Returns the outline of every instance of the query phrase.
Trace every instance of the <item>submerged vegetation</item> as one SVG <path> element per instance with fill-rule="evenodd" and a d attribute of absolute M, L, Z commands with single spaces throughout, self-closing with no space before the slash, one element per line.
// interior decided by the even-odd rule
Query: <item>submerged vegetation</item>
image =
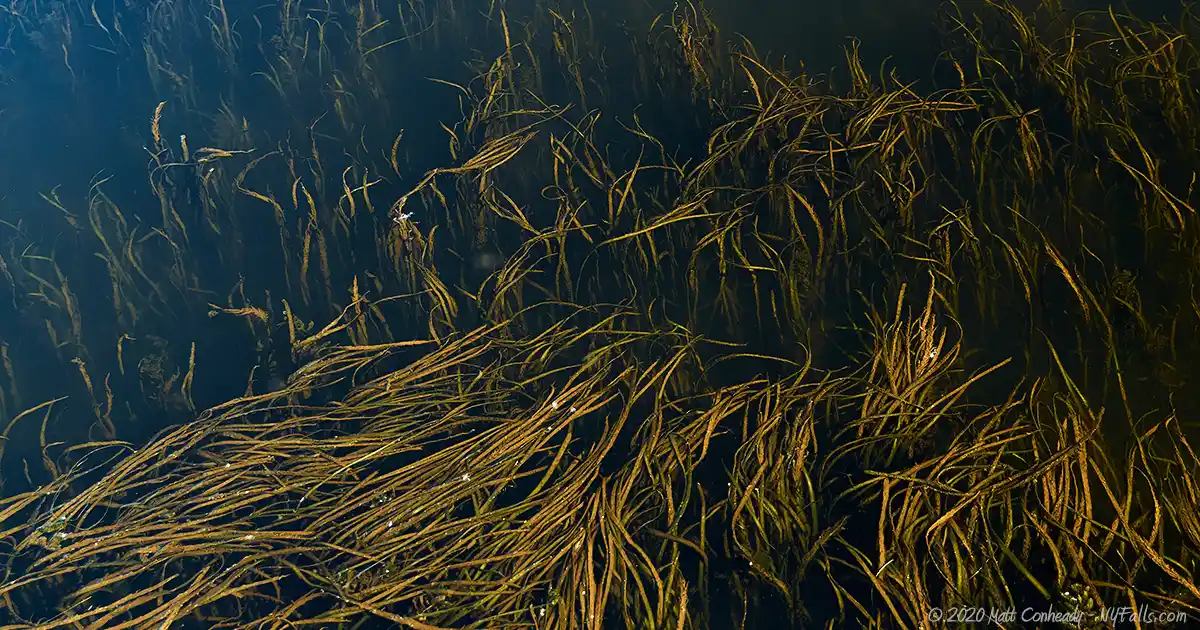
<path fill-rule="evenodd" d="M 365 0 L 105 3 L 6 1 L 1 124 L 6 147 L 49 146 L 75 132 L 74 149 L 44 160 L 5 149 L 6 193 L 0 213 L 0 414 L 3 418 L 0 606 L 5 628 L 635 628 L 812 627 L 927 628 L 932 606 L 1077 610 L 1080 628 L 1112 627 L 1097 611 L 1113 605 L 1200 615 L 1200 460 L 1197 455 L 1200 242 L 1196 16 L 1152 23 L 1115 11 L 1080 12 L 1048 0 L 1032 12 L 998 0 L 942 8 L 943 53 L 927 78 L 864 67 L 855 44 L 832 74 L 816 76 L 758 55 L 748 41 L 722 36 L 701 5 L 686 2 L 644 24 L 622 23 L 618 5 L 562 1 Z"/>

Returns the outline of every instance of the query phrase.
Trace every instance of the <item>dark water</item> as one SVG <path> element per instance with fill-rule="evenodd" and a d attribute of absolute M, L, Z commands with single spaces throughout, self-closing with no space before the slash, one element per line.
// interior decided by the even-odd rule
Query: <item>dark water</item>
<path fill-rule="evenodd" d="M 789 67 L 803 65 L 809 73 L 822 74 L 844 66 L 846 47 L 852 39 L 859 42 L 864 67 L 870 74 L 886 62 L 888 68 L 894 68 L 901 80 L 927 80 L 930 69 L 943 49 L 939 28 L 944 11 L 955 5 L 967 16 L 986 7 L 984 0 L 963 0 L 953 3 L 942 0 L 844 0 L 837 1 L 799 0 L 788 2 L 773 0 L 710 0 L 706 5 L 727 37 L 737 33 L 745 36 L 761 53 L 790 60 Z M 1071 11 L 1106 10 L 1110 6 L 1149 20 L 1177 20 L 1185 3 L 1166 0 L 1143 0 L 1121 3 L 1070 0 L 1059 4 Z M 1046 4 L 1039 0 L 1019 0 L 1011 3 L 1023 11 L 1031 13 Z"/>

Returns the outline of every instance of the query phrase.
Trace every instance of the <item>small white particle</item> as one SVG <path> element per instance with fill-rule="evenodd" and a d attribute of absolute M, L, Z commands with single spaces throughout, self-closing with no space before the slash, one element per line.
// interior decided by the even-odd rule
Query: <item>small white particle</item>
<path fill-rule="evenodd" d="M 465 482 L 469 482 L 470 478 L 469 473 L 464 473 L 461 478 L 461 480 Z"/>

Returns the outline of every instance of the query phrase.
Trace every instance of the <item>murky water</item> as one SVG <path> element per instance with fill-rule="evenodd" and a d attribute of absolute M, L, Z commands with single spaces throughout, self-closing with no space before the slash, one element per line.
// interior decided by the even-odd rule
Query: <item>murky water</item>
<path fill-rule="evenodd" d="M 809 73 L 823 74 L 844 61 L 844 50 L 852 39 L 858 39 L 865 70 L 875 73 L 885 60 L 902 80 L 923 79 L 943 48 L 940 38 L 939 22 L 951 3 L 940 0 L 799 0 L 787 2 L 776 0 L 708 0 L 705 4 L 727 38 L 742 34 L 762 53 L 770 52 L 776 58 L 786 55 L 792 68 L 802 62 Z M 1123 9 L 1149 19 L 1160 19 L 1163 15 L 1176 22 L 1183 3 L 1166 0 L 1140 0 Z M 1068 7 L 1085 10 L 1106 10 L 1110 3 L 1089 0 L 1057 3 Z M 1018 0 L 1013 4 L 1026 12 L 1056 4 L 1041 0 Z M 956 4 L 964 14 L 970 14 L 987 4 L 986 0 L 966 0 Z M 672 2 L 662 2 L 663 8 L 669 9 Z"/>

